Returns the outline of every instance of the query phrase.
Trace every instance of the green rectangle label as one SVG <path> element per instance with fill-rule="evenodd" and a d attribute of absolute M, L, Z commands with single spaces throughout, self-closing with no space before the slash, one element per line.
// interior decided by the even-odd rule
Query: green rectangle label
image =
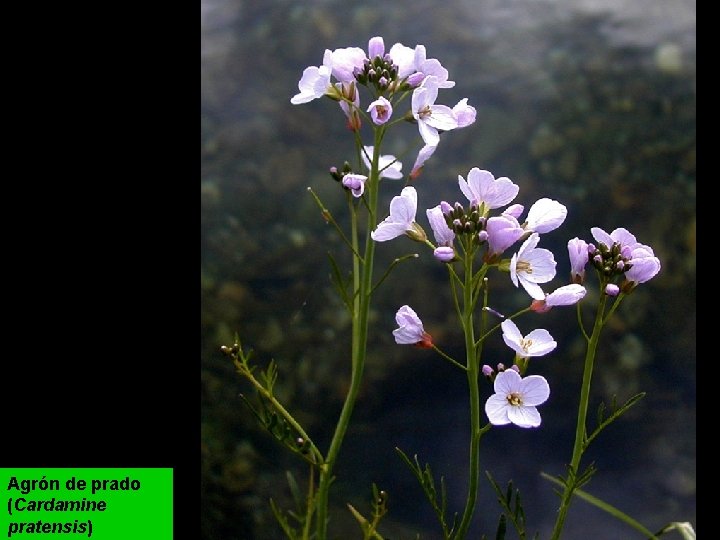
<path fill-rule="evenodd" d="M 95 538 L 101 540 L 173 540 L 173 468 L 0 468 L 0 486 L 3 490 L 5 506 L 0 523 L 0 536 L 19 540 L 40 538 Z"/>

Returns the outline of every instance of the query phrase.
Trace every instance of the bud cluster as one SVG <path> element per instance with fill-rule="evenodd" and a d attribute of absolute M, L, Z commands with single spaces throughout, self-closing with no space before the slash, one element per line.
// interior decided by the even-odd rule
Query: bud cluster
<path fill-rule="evenodd" d="M 485 230 L 486 219 L 480 214 L 478 204 L 472 203 L 466 212 L 465 208 L 458 201 L 452 206 L 443 201 L 441 208 L 443 215 L 448 226 L 456 235 L 467 234 L 473 235 Z"/>
<path fill-rule="evenodd" d="M 616 276 L 621 276 L 633 266 L 630 264 L 631 252 L 627 245 L 623 249 L 620 244 L 616 242 L 609 249 L 604 243 L 600 242 L 598 246 L 591 244 L 588 245 L 589 260 L 594 267 L 608 279 L 611 279 Z"/>
<path fill-rule="evenodd" d="M 356 80 L 361 84 L 366 86 L 373 85 L 379 93 L 383 93 L 397 78 L 398 72 L 398 68 L 393 62 L 388 53 L 382 57 L 376 56 L 372 59 L 366 59 L 362 68 L 356 68 L 354 75 Z"/>

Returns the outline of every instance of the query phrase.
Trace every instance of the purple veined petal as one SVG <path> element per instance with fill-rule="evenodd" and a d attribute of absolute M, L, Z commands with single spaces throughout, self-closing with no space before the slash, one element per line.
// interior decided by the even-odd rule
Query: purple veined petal
<path fill-rule="evenodd" d="M 598 227 L 591 227 L 591 233 L 596 242 L 605 244 L 609 249 L 614 242 L 613 238 L 607 232 L 602 229 Z"/>
<path fill-rule="evenodd" d="M 587 291 L 584 286 L 577 284 L 573 284 L 569 285 L 563 286 L 550 293 L 545 299 L 546 305 L 550 307 L 571 305 L 575 304 L 585 297 Z"/>
<path fill-rule="evenodd" d="M 422 324 L 416 312 L 408 305 L 402 305 L 396 313 L 396 323 L 400 325 L 412 323 L 416 323 L 422 326 Z"/>
<path fill-rule="evenodd" d="M 426 146 L 436 147 L 439 143 L 440 138 L 437 130 L 429 125 L 423 121 L 419 121 L 418 126 L 419 132 Z"/>
<path fill-rule="evenodd" d="M 547 198 L 542 198 L 535 202 L 530 209 L 526 220 L 528 229 L 541 234 L 549 232 L 556 229 L 565 221 L 567 214 L 567 208 L 557 201 Z"/>
<path fill-rule="evenodd" d="M 458 124 L 452 109 L 444 105 L 432 105 L 430 116 L 425 119 L 426 123 L 437 129 L 445 131 L 449 131 L 456 128 Z"/>
<path fill-rule="evenodd" d="M 520 239 L 524 233 L 524 231 L 518 222 L 514 217 L 507 215 L 500 215 L 489 218 L 486 223 L 486 230 L 488 237 L 489 250 L 491 254 L 498 254 L 502 253 Z"/>
<path fill-rule="evenodd" d="M 542 356 L 547 354 L 557 347 L 557 342 L 555 342 L 550 333 L 544 329 L 535 329 L 525 336 L 525 340 L 531 340 L 532 344 L 529 348 L 529 353 L 533 356 Z"/>
<path fill-rule="evenodd" d="M 553 279 L 556 274 L 556 263 L 552 252 L 543 248 L 537 248 L 525 253 L 525 261 L 529 263 L 532 269 L 532 274 L 526 278 L 535 283 L 545 283 Z"/>
<path fill-rule="evenodd" d="M 520 344 L 519 343 L 523 336 L 520 331 L 516 324 L 511 319 L 507 319 L 501 323 L 501 327 L 503 334 L 503 338 L 506 338 L 512 342 Z"/>
<path fill-rule="evenodd" d="M 391 218 L 387 218 L 383 222 L 382 221 L 371 234 L 372 239 L 379 242 L 391 240 L 404 234 L 408 227 L 403 223 L 394 222 Z"/>
<path fill-rule="evenodd" d="M 634 259 L 632 261 L 632 267 L 625 274 L 625 278 L 629 281 L 637 283 L 645 283 L 657 275 L 661 268 L 660 260 L 656 257 L 644 257 L 646 258 Z"/>
<path fill-rule="evenodd" d="M 529 406 L 512 406 L 508 408 L 507 412 L 509 420 L 514 424 L 520 427 L 526 428 L 537 427 L 541 424 L 541 418 L 539 413 L 535 407 Z"/>
<path fill-rule="evenodd" d="M 518 220 L 522 214 L 524 210 L 524 206 L 520 204 L 512 204 L 505 209 L 501 214 L 511 216 Z"/>
<path fill-rule="evenodd" d="M 415 49 L 410 48 L 400 43 L 395 43 L 390 49 L 389 53 L 393 62 L 398 68 L 398 77 L 401 79 L 406 77 L 416 71 L 415 60 Z"/>
<path fill-rule="evenodd" d="M 383 38 L 379 36 L 375 36 L 370 39 L 368 43 L 368 58 L 371 60 L 378 56 L 382 58 L 385 53 L 385 49 L 384 42 Z"/>
<path fill-rule="evenodd" d="M 414 187 L 409 186 L 402 189 L 401 195 L 393 198 L 390 205 L 390 214 L 394 220 L 410 226 L 415 220 L 417 209 L 417 193 Z"/>
<path fill-rule="evenodd" d="M 521 393 L 523 400 L 523 404 L 527 406 L 536 406 L 542 404 L 549 398 L 550 392 L 550 388 L 548 382 L 544 377 L 537 375 L 531 375 L 524 378 L 521 385 Z"/>
<path fill-rule="evenodd" d="M 397 344 L 406 345 L 411 345 L 421 341 L 421 337 L 418 337 L 417 333 L 411 328 L 402 327 L 394 330 L 392 332 L 393 335 Z"/>
<path fill-rule="evenodd" d="M 494 392 L 503 396 L 503 397 L 514 392 L 520 392 L 521 388 L 521 376 L 513 370 L 506 370 L 497 374 L 494 384 Z"/>
<path fill-rule="evenodd" d="M 363 68 L 366 57 L 366 52 L 357 47 L 348 47 L 333 50 L 331 55 L 332 63 L 332 73 L 338 81 L 345 82 L 349 82 L 354 80 L 355 68 Z"/>
<path fill-rule="evenodd" d="M 492 394 L 487 400 L 485 404 L 485 412 L 490 422 L 494 425 L 506 425 L 510 423 L 510 420 L 508 416 L 508 410 L 510 407 L 505 396 L 497 394 Z"/>
<path fill-rule="evenodd" d="M 453 231 L 448 226 L 439 204 L 433 208 L 425 210 L 427 217 L 433 231 L 436 242 L 440 245 L 448 246 L 454 241 L 455 235 Z"/>
<path fill-rule="evenodd" d="M 617 228 L 610 233 L 610 237 L 616 242 L 623 246 L 627 246 L 634 247 L 637 243 L 636 237 L 626 229 L 621 227 L 622 228 Z"/>

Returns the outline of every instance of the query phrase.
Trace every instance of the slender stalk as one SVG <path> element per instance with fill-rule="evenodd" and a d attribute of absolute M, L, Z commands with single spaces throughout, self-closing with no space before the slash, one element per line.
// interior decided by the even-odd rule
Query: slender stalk
<path fill-rule="evenodd" d="M 479 371 L 479 363 L 475 345 L 473 314 L 475 303 L 473 281 L 473 270 L 472 266 L 474 253 L 471 238 L 467 239 L 468 246 L 465 250 L 464 265 L 463 309 L 462 322 L 465 340 L 467 377 L 469 390 L 470 424 L 469 483 L 466 503 L 462 518 L 457 530 L 453 537 L 460 540 L 466 536 L 474 512 L 477 495 L 479 475 L 479 444 L 482 433 L 480 429 L 480 400 L 478 383 Z"/>
<path fill-rule="evenodd" d="M 587 434 L 586 429 L 586 422 L 591 384 L 597 347 L 604 322 L 604 315 L 607 298 L 603 293 L 600 298 L 592 333 L 588 342 L 585 359 L 583 376 L 573 452 L 568 474 L 568 478 L 561 498 L 561 502 L 552 535 L 550 540 L 556 540 L 560 538 L 572 497 L 577 487 L 577 476 L 581 459 L 586 446 L 585 442 Z"/>
<path fill-rule="evenodd" d="M 375 243 L 369 235 L 376 225 L 376 214 L 379 186 L 379 167 L 380 145 L 384 131 L 378 128 L 375 132 L 374 151 L 369 179 L 366 185 L 369 210 L 368 214 L 364 256 L 362 260 L 356 255 L 359 244 L 356 213 L 352 212 L 353 276 L 353 299 L 351 373 L 350 387 L 346 396 L 325 461 L 321 467 L 318 489 L 317 516 L 317 540 L 327 540 L 328 512 L 328 497 L 330 485 L 333 479 L 333 469 L 348 427 L 361 384 L 367 348 L 368 322 L 371 299 Z"/>

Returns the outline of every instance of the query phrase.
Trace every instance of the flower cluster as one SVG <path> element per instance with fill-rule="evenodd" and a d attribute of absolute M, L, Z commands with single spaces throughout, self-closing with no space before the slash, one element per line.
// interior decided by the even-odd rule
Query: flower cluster
<path fill-rule="evenodd" d="M 455 82 L 448 79 L 448 72 L 437 59 L 427 57 L 425 45 L 416 45 L 413 49 L 397 42 L 386 52 L 383 37 L 375 36 L 369 40 L 367 52 L 357 46 L 325 51 L 322 65 L 306 67 L 298 84 L 299 92 L 290 99 L 292 104 L 303 104 L 322 97 L 327 97 L 338 102 L 346 118 L 347 126 L 354 131 L 360 131 L 364 117 L 376 126 L 388 125 L 395 115 L 397 104 L 407 93 L 412 92 L 409 109 L 400 119 L 417 124 L 419 133 L 424 143 L 418 154 L 409 176 L 412 180 L 417 177 L 426 161 L 431 157 L 439 143 L 441 133 L 469 126 L 475 122 L 476 111 L 464 97 L 453 107 L 436 103 L 440 89 L 455 87 Z M 352 177 L 345 186 L 357 197 L 362 196 L 364 180 Z M 371 99 L 367 107 L 362 107 L 358 85 L 367 88 L 371 94 Z M 392 173 L 397 174 L 400 169 L 399 165 Z"/>

